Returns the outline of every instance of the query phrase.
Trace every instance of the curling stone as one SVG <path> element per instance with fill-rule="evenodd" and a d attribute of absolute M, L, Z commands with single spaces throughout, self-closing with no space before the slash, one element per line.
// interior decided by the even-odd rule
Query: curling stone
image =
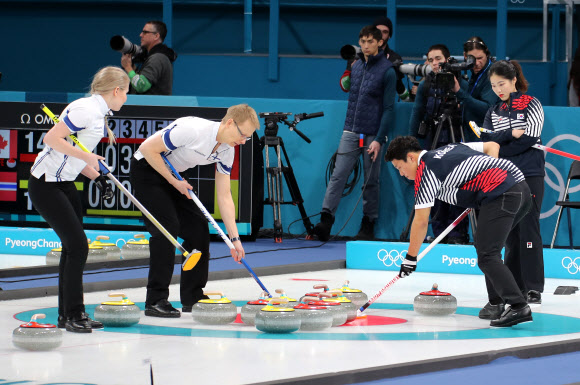
<path fill-rule="evenodd" d="M 359 308 L 363 305 L 368 301 L 368 297 L 365 293 L 358 289 L 354 289 L 349 287 L 349 282 L 350 281 L 346 280 L 341 288 L 336 290 L 342 291 L 343 295 L 347 298 L 352 301 L 357 308 Z"/>
<path fill-rule="evenodd" d="M 255 326 L 255 316 L 257 312 L 267 305 L 268 305 L 270 298 L 267 292 L 263 291 L 259 299 L 254 301 L 250 301 L 241 308 L 241 318 L 242 322 L 246 324 L 251 326 Z"/>
<path fill-rule="evenodd" d="M 272 298 L 267 306 L 263 307 L 260 311 L 256 313 L 255 320 L 256 328 L 260 331 L 267 333 L 291 333 L 300 329 L 301 323 L 301 318 L 295 309 L 288 307 L 279 307 L 272 305 L 277 302 L 287 304 L 289 300 L 280 298 Z"/>
<path fill-rule="evenodd" d="M 325 307 L 326 307 L 332 312 L 333 316 L 333 320 L 332 325 L 333 327 L 342 325 L 347 322 L 347 309 L 341 305 L 341 303 L 332 299 L 332 295 L 325 293 L 319 293 L 318 298 L 325 303 Z"/>
<path fill-rule="evenodd" d="M 204 295 L 209 296 L 219 296 L 219 299 L 203 299 L 194 304 L 192 308 L 192 314 L 193 320 L 201 324 L 214 325 L 224 325 L 235 321 L 237 314 L 237 308 L 229 299 L 224 296 L 222 292 L 204 292 Z"/>
<path fill-rule="evenodd" d="M 96 240 L 91 243 L 90 246 L 100 247 L 107 252 L 107 260 L 117 260 L 121 259 L 121 250 L 115 243 L 103 242 L 100 240 L 110 240 L 109 236 L 100 235 L 96 237 Z"/>
<path fill-rule="evenodd" d="M 130 239 L 126 244 L 122 246 L 121 251 L 121 255 L 123 259 L 132 259 L 149 258 L 150 254 L 149 249 L 149 242 L 143 234 L 136 234 L 134 239 Z"/>
<path fill-rule="evenodd" d="M 300 330 L 309 331 L 317 331 L 332 327 L 333 317 L 334 319 L 332 311 L 327 308 L 324 301 L 320 301 L 317 297 L 305 297 L 301 303 L 293 308 L 297 311 L 301 318 Z"/>
<path fill-rule="evenodd" d="M 88 251 L 87 262 L 99 262 L 106 261 L 108 253 L 102 247 L 98 246 L 93 246 L 90 239 L 87 239 L 88 245 Z"/>
<path fill-rule="evenodd" d="M 325 292 L 333 297 L 323 300 L 325 301 L 332 301 L 339 302 L 346 311 L 347 317 L 346 323 L 351 322 L 357 318 L 357 310 L 361 307 L 358 307 L 350 300 L 342 294 L 342 290 L 333 290 Z"/>
<path fill-rule="evenodd" d="M 422 292 L 414 298 L 414 310 L 420 314 L 437 316 L 453 314 L 457 308 L 457 301 L 455 297 L 449 293 L 438 291 L 438 283 L 434 283 L 431 291 Z"/>
<path fill-rule="evenodd" d="M 56 348 L 62 344 L 62 331 L 53 324 L 39 324 L 35 320 L 45 318 L 45 314 L 34 314 L 29 322 L 21 325 L 13 331 L 13 336 L 12 341 L 15 347 L 27 350 L 36 351 L 46 351 Z"/>
<path fill-rule="evenodd" d="M 321 284 L 317 284 L 312 287 L 315 289 L 325 289 L 321 292 L 310 292 L 306 293 L 303 297 L 300 298 L 300 302 L 302 302 L 305 297 L 318 297 L 318 295 L 329 290 L 327 285 Z"/>
<path fill-rule="evenodd" d="M 276 302 L 273 303 L 273 306 L 282 307 L 292 307 L 298 305 L 300 302 L 293 298 L 288 297 L 283 289 L 277 289 L 274 291 L 280 295 L 276 298 L 286 299 L 288 304 L 284 304 Z"/>
<path fill-rule="evenodd" d="M 46 265 L 55 265 L 59 264 L 62 251 L 62 248 L 54 248 L 56 249 L 51 249 L 46 255 Z"/>
<path fill-rule="evenodd" d="M 110 301 L 104 302 L 97 306 L 94 311 L 94 320 L 102 322 L 104 326 L 120 327 L 127 327 L 139 323 L 141 311 L 140 308 L 130 301 L 124 293 L 111 293 L 108 297 L 122 297 L 122 300 L 118 301 Z"/>

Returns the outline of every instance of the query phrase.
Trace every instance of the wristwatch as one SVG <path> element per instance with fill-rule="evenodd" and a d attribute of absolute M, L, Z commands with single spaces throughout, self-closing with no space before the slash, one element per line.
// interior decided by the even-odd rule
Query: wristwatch
<path fill-rule="evenodd" d="M 235 238 L 231 238 L 230 240 L 232 243 L 236 241 L 241 241 L 240 237 L 233 237 Z"/>

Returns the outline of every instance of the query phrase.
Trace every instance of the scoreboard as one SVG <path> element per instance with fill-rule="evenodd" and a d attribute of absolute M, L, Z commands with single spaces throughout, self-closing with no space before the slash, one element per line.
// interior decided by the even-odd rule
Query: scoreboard
<path fill-rule="evenodd" d="M 38 153 L 44 148 L 43 139 L 46 133 L 55 123 L 40 109 L 41 103 L 17 102 L 0 102 L 0 109 L 0 212 L 1 224 L 36 226 L 43 221 L 33 208 L 28 197 L 28 181 L 31 167 Z M 103 138 L 94 152 L 104 157 L 113 174 L 132 194 L 133 192 L 129 178 L 131 157 L 143 141 L 178 118 L 186 116 L 195 116 L 220 122 L 226 112 L 227 108 L 144 106 L 124 105 L 121 110 L 108 118 L 108 124 L 117 138 L 117 144 L 109 144 L 107 136 Z M 236 218 L 241 235 L 251 234 L 251 227 L 261 227 L 262 197 L 254 196 L 253 189 L 263 184 L 262 157 L 256 133 L 254 139 L 245 145 L 236 147 L 235 159 L 231 174 L 231 188 L 236 210 Z M 83 198 L 85 221 L 92 228 L 108 228 L 112 225 L 120 229 L 142 224 L 141 213 L 124 194 L 113 185 L 115 193 L 113 200 L 103 201 L 93 181 L 80 174 L 75 183 Z M 181 175 L 189 181 L 202 203 L 215 219 L 221 219 L 218 207 L 215 203 L 215 164 L 194 167 Z M 67 105 L 63 103 L 43 103 L 58 116 Z"/>

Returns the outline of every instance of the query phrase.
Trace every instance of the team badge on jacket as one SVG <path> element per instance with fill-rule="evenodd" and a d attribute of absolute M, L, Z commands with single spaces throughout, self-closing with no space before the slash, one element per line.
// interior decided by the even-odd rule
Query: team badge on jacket
<path fill-rule="evenodd" d="M 517 119 L 524 119 L 524 114 L 517 114 Z"/>

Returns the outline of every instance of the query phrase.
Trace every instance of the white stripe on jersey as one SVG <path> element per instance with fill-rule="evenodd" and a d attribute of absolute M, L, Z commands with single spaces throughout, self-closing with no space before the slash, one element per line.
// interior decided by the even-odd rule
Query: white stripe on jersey
<path fill-rule="evenodd" d="M 504 116 L 500 116 L 494 111 L 492 112 L 491 117 L 492 125 L 495 131 L 499 131 L 507 129 L 518 130 L 525 130 L 524 134 L 531 137 L 535 137 L 539 138 L 541 135 L 544 119 L 544 114 L 542 106 L 538 99 L 533 98 L 526 108 L 526 114 L 527 112 L 526 120 L 514 119 Z"/>

